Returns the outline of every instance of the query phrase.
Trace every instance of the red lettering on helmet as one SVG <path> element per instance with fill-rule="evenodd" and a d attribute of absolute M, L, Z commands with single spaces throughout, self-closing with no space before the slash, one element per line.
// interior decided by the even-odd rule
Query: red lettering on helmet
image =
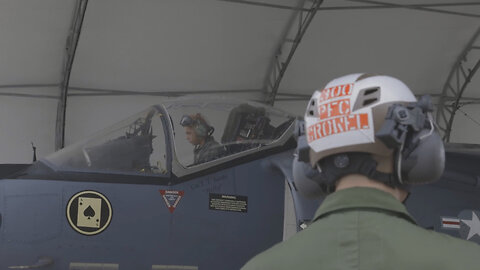
<path fill-rule="evenodd" d="M 342 133 L 346 131 L 346 122 L 349 120 L 345 120 L 348 118 L 346 117 L 343 117 L 335 119 L 336 121 L 336 125 L 338 132 L 338 133 Z"/>
<path fill-rule="evenodd" d="M 358 129 L 358 127 L 356 117 L 358 115 L 353 114 L 355 115 L 349 115 L 348 118 L 349 124 L 347 129 L 350 131 L 350 130 L 354 130 Z"/>
<path fill-rule="evenodd" d="M 350 100 L 348 99 L 344 99 L 339 101 L 338 109 L 339 115 L 345 115 L 350 113 Z"/>
<path fill-rule="evenodd" d="M 350 100 L 348 99 L 342 99 L 340 100 L 334 101 L 320 105 L 319 108 L 319 118 L 322 119 L 326 119 L 330 118 L 344 115 L 348 115 L 350 112 Z"/>
<path fill-rule="evenodd" d="M 322 132 L 322 130 L 318 124 L 315 128 L 315 134 L 317 138 L 320 138 L 324 136 L 321 132 Z"/>
<path fill-rule="evenodd" d="M 328 88 L 322 90 L 320 95 L 318 99 L 318 102 L 323 102 L 334 98 L 350 96 L 352 94 L 353 84 L 354 83 L 350 84 L 340 85 Z"/>
<path fill-rule="evenodd" d="M 359 114 L 347 115 L 339 117 L 328 119 L 317 123 L 309 127 L 308 128 L 308 141 L 312 142 L 322 138 L 327 137 L 331 135 L 344 133 L 361 129 L 370 129 L 368 118 L 368 113 L 363 114 Z"/>
<path fill-rule="evenodd" d="M 309 128 L 308 126 L 307 133 L 307 138 L 308 142 L 312 142 L 312 141 L 316 140 L 315 131 L 314 133 L 315 126 L 310 126 Z"/>
<path fill-rule="evenodd" d="M 369 127 L 368 115 L 366 114 L 359 114 L 358 116 L 360 123 L 361 130 L 362 129 L 368 129 Z"/>
<path fill-rule="evenodd" d="M 344 85 L 344 91 L 346 96 L 348 96 L 352 94 L 352 92 L 353 84 L 348 84 Z"/>

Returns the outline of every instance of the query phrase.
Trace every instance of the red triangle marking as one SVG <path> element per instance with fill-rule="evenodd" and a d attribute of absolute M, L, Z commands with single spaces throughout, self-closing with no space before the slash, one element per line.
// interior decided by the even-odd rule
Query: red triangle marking
<path fill-rule="evenodd" d="M 171 213 L 173 213 L 176 207 L 183 196 L 185 191 L 162 190 L 159 190 L 159 191 L 163 198 L 166 205 L 170 212 Z"/>

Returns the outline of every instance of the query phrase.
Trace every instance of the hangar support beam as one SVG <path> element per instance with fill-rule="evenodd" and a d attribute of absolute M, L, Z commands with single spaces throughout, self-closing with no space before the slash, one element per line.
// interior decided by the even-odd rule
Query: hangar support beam
<path fill-rule="evenodd" d="M 443 9 L 432 9 L 436 7 L 445 8 L 453 7 L 472 6 L 476 6 L 480 5 L 480 2 L 458 2 L 458 1 L 447 3 L 422 3 L 403 5 L 405 4 L 395 4 L 383 2 L 364 0 L 349 0 L 352 2 L 366 3 L 371 5 L 340 6 L 321 7 L 317 10 L 325 10 L 329 11 L 340 10 L 359 10 L 382 9 L 388 9 L 401 8 L 414 9 L 431 12 L 462 16 L 467 17 L 472 17 L 476 18 L 480 17 L 480 14 L 473 14 L 462 12 L 445 10 Z M 250 5 L 262 7 L 290 10 L 297 10 L 308 11 L 308 9 L 301 7 L 295 7 L 286 5 L 272 4 L 263 2 L 243 0 L 219 0 L 217 1 L 228 2 L 239 4 Z"/>
<path fill-rule="evenodd" d="M 309 8 L 305 12 L 303 9 L 308 1 L 306 0 L 300 0 L 296 10 L 292 15 L 283 33 L 280 41 L 276 48 L 267 72 L 263 87 L 265 96 L 265 104 L 273 105 L 281 82 L 290 62 L 292 59 L 307 29 L 310 24 L 323 0 L 312 0 Z M 296 33 L 294 38 L 287 38 L 292 32 Z M 284 54 L 284 52 L 289 46 L 288 54 Z M 298 29 L 293 28 L 297 27 L 295 23 L 298 19 Z"/>
<path fill-rule="evenodd" d="M 440 9 L 436 9 L 432 8 L 427 5 L 413 5 L 399 4 L 389 3 L 381 1 L 367 0 L 349 0 L 350 2 L 354 2 L 371 4 L 382 5 L 387 7 L 402 8 L 417 10 L 429 12 L 433 12 L 442 14 L 455 15 L 467 17 L 480 18 L 480 14 L 473 14 L 448 10 Z"/>
<path fill-rule="evenodd" d="M 64 147 L 65 141 L 65 126 L 66 108 L 69 84 L 71 72 L 79 39 L 87 6 L 89 0 L 77 0 L 72 22 L 66 44 L 66 55 L 64 59 L 62 74 L 62 81 L 60 85 L 60 95 L 58 103 L 56 120 L 55 141 L 55 150 L 58 150 Z"/>
<path fill-rule="evenodd" d="M 445 142 L 449 142 L 453 123 L 456 113 L 463 105 L 472 104 L 470 100 L 463 100 L 462 97 L 467 87 L 480 67 L 480 55 L 474 55 L 474 51 L 480 50 L 480 47 L 476 46 L 475 43 L 479 39 L 480 33 L 480 29 L 479 27 L 457 59 L 451 71 L 443 88 L 442 93 L 439 99 L 439 104 L 437 110 L 437 122 L 440 129 L 443 133 L 443 139 Z"/>
<path fill-rule="evenodd" d="M 448 3 L 420 3 L 404 5 L 387 3 L 385 2 L 378 2 L 375 4 L 369 5 L 339 6 L 322 7 L 317 10 L 359 10 L 382 9 L 407 8 L 410 9 L 421 9 L 424 11 L 437 12 L 444 13 L 443 10 L 432 10 L 428 8 L 438 7 L 443 8 L 455 7 L 470 6 L 476 6 L 480 5 L 480 3 L 471 1 L 467 2 L 460 2 L 456 1 Z M 279 9 L 290 10 L 299 10 L 308 11 L 308 9 L 301 7 L 300 8 L 292 6 L 287 5 L 273 4 L 262 2 L 247 0 L 217 0 L 219 1 L 226 2 L 263 7 Z M 471 17 L 476 17 L 480 16 L 480 15 L 476 14 L 470 14 L 459 12 L 455 12 L 454 15 L 457 15 Z M 353 2 L 362 2 L 367 3 L 370 1 L 364 0 L 366 1 L 360 0 L 358 1 L 354 0 L 350 0 Z"/>

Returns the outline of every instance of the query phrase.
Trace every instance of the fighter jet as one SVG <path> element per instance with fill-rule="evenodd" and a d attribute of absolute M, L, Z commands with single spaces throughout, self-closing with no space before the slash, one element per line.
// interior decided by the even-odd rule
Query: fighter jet
<path fill-rule="evenodd" d="M 307 228 L 321 199 L 305 199 L 295 188 L 292 172 L 297 117 L 265 105 L 246 101 L 212 98 L 181 98 L 151 107 L 94 135 L 30 164 L 0 165 L 0 269 L 159 269 L 179 270 L 218 269 L 238 269 L 253 256 L 281 241 L 283 237 L 285 180 L 292 194 L 298 231 Z M 480 243 L 480 221 L 479 170 L 476 164 L 480 157 L 480 148 L 462 145 L 448 145 L 446 169 L 440 182 L 412 188 L 407 207 L 421 226 L 468 240 Z M 196 158 L 203 151 L 208 158 Z M 210 141 L 202 145 L 199 141 Z"/>
<path fill-rule="evenodd" d="M 113 126 L 37 161 L 30 165 L 4 165 L 0 167 L 0 269 L 171 269 L 238 269 L 251 257 L 283 239 L 285 177 L 278 168 L 280 161 L 289 159 L 295 146 L 292 134 L 295 119 L 293 115 L 257 103 L 223 99 L 182 98 L 151 107 Z M 211 154 L 200 162 L 194 160 L 204 140 L 213 142 L 206 151 Z M 188 129 L 193 130 L 193 135 L 187 133 Z"/>

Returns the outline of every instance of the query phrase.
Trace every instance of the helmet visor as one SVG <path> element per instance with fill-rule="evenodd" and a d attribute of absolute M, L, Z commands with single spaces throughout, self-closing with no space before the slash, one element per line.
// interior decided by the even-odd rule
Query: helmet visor
<path fill-rule="evenodd" d="M 183 115 L 180 121 L 180 125 L 185 127 L 186 126 L 193 126 L 195 121 L 193 118 L 188 115 Z"/>

